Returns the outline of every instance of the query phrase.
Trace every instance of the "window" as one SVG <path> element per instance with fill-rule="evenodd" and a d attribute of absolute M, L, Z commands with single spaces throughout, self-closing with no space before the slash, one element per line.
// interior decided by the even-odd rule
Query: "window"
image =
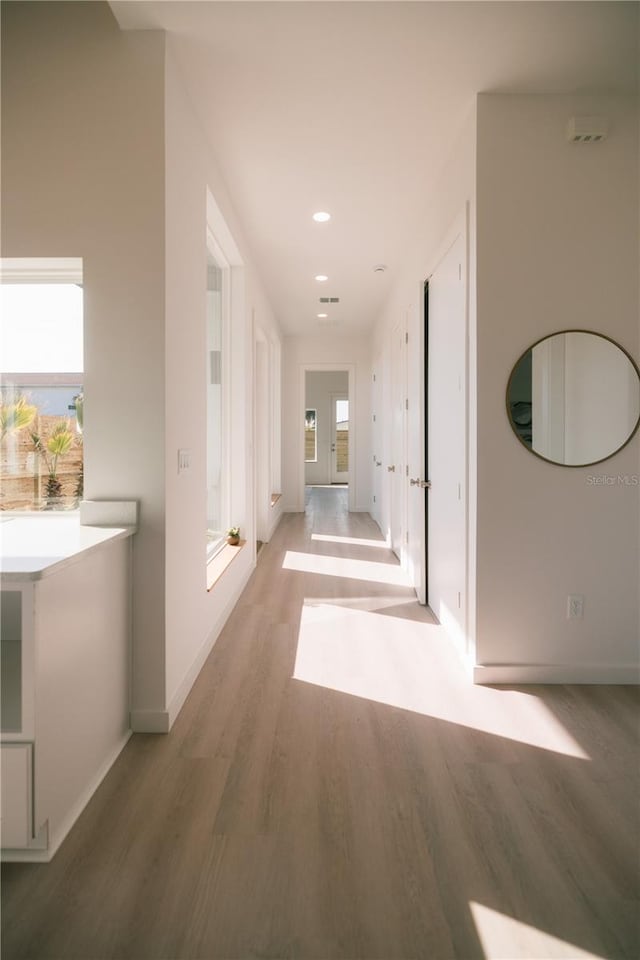
<path fill-rule="evenodd" d="M 335 470 L 336 474 L 347 474 L 349 467 L 348 443 L 349 433 L 349 403 L 348 399 L 339 399 L 335 398 Z"/>
<path fill-rule="evenodd" d="M 207 454 L 207 557 L 211 558 L 224 544 L 228 520 L 226 502 L 228 493 L 226 488 L 225 449 L 226 414 L 224 400 L 225 347 L 228 327 L 229 299 L 229 268 L 214 242 L 210 239 L 207 261 L 207 436 L 206 442 Z"/>
<path fill-rule="evenodd" d="M 317 409 L 307 409 L 305 413 L 305 462 L 317 462 Z"/>
<path fill-rule="evenodd" d="M 81 261 L 3 260 L 0 290 L 0 355 L 2 359 L 0 402 L 1 487 L 0 510 L 67 510 L 76 508 L 83 495 L 83 297 L 81 283 Z"/>

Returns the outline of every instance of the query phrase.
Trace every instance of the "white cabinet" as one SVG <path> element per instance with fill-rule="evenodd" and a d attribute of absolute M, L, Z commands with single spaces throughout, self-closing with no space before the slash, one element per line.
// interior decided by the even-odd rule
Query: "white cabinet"
<path fill-rule="evenodd" d="M 1 661 L 2 860 L 48 860 L 53 855 L 130 735 L 129 710 L 130 557 L 132 529 L 81 528 L 76 517 L 9 519 L 2 523 L 2 570 L 0 574 Z"/>
<path fill-rule="evenodd" d="M 0 746 L 1 764 L 1 835 L 3 848 L 21 848 L 30 846 L 33 836 L 32 762 L 32 744 L 8 743 Z"/>

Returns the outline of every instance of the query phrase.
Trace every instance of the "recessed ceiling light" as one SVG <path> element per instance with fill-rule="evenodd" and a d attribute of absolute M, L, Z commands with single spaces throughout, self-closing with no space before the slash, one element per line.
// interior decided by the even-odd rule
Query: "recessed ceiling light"
<path fill-rule="evenodd" d="M 328 212 L 320 211 L 313 214 L 313 220 L 317 222 L 325 222 L 330 220 L 331 216 Z"/>
<path fill-rule="evenodd" d="M 328 276 L 324 275 L 317 275 L 316 277 L 315 275 L 315 280 L 319 282 L 324 282 L 328 280 Z"/>
<path fill-rule="evenodd" d="M 316 316 L 320 319 L 327 318 L 328 316 L 328 314 L 324 313 L 320 313 Z"/>

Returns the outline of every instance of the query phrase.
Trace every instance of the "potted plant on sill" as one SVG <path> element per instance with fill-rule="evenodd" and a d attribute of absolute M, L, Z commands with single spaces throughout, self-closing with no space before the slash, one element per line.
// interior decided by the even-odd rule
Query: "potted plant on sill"
<path fill-rule="evenodd" d="M 237 526 L 232 526 L 227 533 L 227 540 L 228 544 L 233 545 L 239 545 L 240 539 L 240 528 Z"/>

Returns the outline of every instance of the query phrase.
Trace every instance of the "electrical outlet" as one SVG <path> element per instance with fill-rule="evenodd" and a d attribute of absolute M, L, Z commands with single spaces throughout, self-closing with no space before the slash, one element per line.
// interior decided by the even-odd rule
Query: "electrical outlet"
<path fill-rule="evenodd" d="M 567 619 L 579 619 L 583 618 L 584 606 L 584 597 L 581 595 L 569 595 L 567 599 Z"/>
<path fill-rule="evenodd" d="M 178 449 L 178 472 L 179 474 L 189 470 L 190 468 L 190 463 L 191 451 L 188 449 Z"/>

